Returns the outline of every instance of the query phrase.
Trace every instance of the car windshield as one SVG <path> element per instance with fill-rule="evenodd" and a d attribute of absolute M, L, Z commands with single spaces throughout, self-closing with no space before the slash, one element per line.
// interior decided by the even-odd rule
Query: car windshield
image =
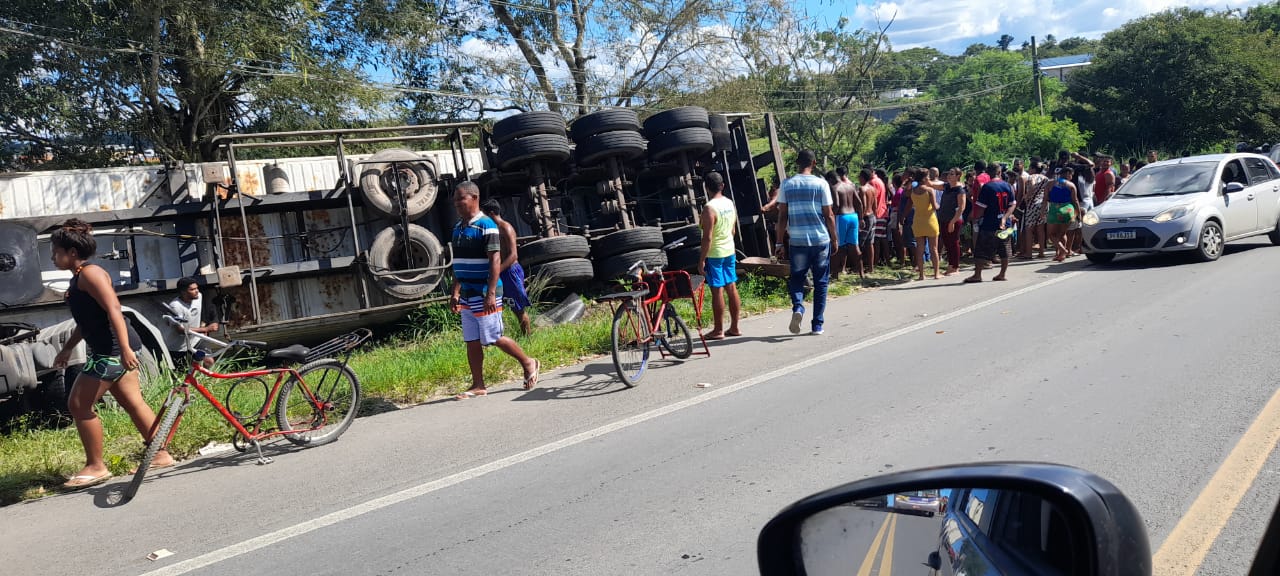
<path fill-rule="evenodd" d="M 1163 196 L 1189 194 L 1208 191 L 1218 162 L 1187 162 L 1183 163 L 1145 167 L 1134 173 L 1116 193 L 1116 197 L 1132 197 Z"/>

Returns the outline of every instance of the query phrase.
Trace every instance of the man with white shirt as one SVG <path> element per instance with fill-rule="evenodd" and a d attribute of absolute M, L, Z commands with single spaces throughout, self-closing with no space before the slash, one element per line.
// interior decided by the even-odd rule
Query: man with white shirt
<path fill-rule="evenodd" d="M 200 339 L 193 334 L 213 334 L 220 328 L 217 322 L 207 322 L 213 318 L 212 308 L 206 308 L 196 280 L 185 276 L 177 282 L 178 296 L 165 305 L 172 315 L 183 321 L 193 335 L 187 336 L 184 332 L 184 326 L 165 323 L 165 341 L 171 356 L 174 360 L 184 364 L 188 353 L 199 349 Z M 212 358 L 206 358 L 206 365 L 212 365 Z"/>

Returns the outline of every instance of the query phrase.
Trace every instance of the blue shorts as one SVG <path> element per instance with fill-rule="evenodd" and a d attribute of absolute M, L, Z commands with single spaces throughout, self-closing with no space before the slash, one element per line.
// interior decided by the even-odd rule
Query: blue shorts
<path fill-rule="evenodd" d="M 737 279 L 736 270 L 736 256 L 731 256 L 720 258 L 707 258 L 705 262 L 705 270 L 707 278 L 707 284 L 713 288 L 721 288 L 730 284 L 736 283 Z"/>
<path fill-rule="evenodd" d="M 531 303 L 525 288 L 525 273 L 520 264 L 517 262 L 499 274 L 503 290 L 503 294 L 514 312 L 520 312 L 530 307 Z"/>
<path fill-rule="evenodd" d="M 854 245 L 860 244 L 859 238 L 860 222 L 857 214 L 841 214 L 837 216 L 837 231 L 839 242 L 839 246 Z"/>

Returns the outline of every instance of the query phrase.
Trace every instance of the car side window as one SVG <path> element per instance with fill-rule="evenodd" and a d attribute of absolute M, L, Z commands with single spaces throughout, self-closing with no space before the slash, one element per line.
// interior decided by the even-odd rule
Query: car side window
<path fill-rule="evenodd" d="M 1265 163 L 1267 168 L 1273 179 L 1280 178 L 1280 168 L 1276 168 L 1278 167 L 1272 162 Z"/>
<path fill-rule="evenodd" d="M 1224 185 L 1234 182 L 1239 183 L 1245 186 L 1249 185 L 1248 179 L 1242 165 L 1239 160 L 1232 160 L 1223 167 L 1221 178 L 1221 183 Z"/>
<path fill-rule="evenodd" d="M 1267 163 L 1260 158 L 1245 158 L 1245 164 L 1251 185 L 1259 185 L 1271 180 L 1273 176 L 1267 168 Z"/>
<path fill-rule="evenodd" d="M 986 489 L 973 489 L 968 493 L 965 503 L 964 513 L 983 534 L 990 534 L 994 508 L 997 499 L 998 491 Z"/>

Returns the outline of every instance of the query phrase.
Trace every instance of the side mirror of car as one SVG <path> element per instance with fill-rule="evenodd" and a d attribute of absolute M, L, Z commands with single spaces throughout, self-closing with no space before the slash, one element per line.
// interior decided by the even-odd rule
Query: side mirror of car
<path fill-rule="evenodd" d="M 757 556 L 762 576 L 866 574 L 877 568 L 883 573 L 892 567 L 923 566 L 946 573 L 1054 573 L 1110 576 L 1151 574 L 1152 558 L 1144 524 L 1136 508 L 1113 484 L 1087 471 L 1062 465 L 1029 463 L 989 463 L 934 468 L 890 474 L 854 482 L 807 497 L 786 508 L 766 524 L 758 537 Z"/>
<path fill-rule="evenodd" d="M 1225 185 L 1224 190 L 1224 194 L 1229 194 L 1242 192 L 1245 188 L 1244 185 L 1238 182 L 1230 182 Z"/>

